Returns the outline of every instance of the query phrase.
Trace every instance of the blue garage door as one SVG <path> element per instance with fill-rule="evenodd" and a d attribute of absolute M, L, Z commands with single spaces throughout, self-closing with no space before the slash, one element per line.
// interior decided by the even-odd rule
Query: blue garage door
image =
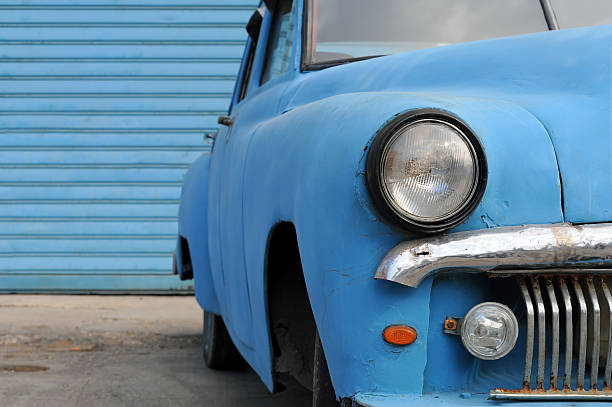
<path fill-rule="evenodd" d="M 226 111 L 246 36 L 244 26 L 256 5 L 254 0 L 183 0 L 176 2 L 149 0 L 118 1 L 108 0 L 36 0 L 0 3 L 0 291 L 159 291 L 190 290 L 192 286 L 171 275 L 171 255 L 175 245 L 177 208 L 183 176 L 190 163 L 208 147 L 202 136 L 216 127 L 216 117 Z"/>

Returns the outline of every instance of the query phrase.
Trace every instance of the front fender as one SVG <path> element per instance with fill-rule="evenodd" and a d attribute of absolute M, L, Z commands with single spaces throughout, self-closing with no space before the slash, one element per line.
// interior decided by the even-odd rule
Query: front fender
<path fill-rule="evenodd" d="M 245 250 L 249 272 L 249 285 L 254 302 L 254 327 L 263 327 L 256 334 L 258 359 L 254 366 L 264 379 L 268 378 L 271 358 L 265 306 L 265 239 L 269 230 L 281 219 L 295 223 L 308 293 L 327 359 L 333 383 L 339 397 L 349 397 L 359 392 L 374 392 L 420 394 L 424 388 L 429 320 L 431 278 L 415 289 L 373 279 L 376 269 L 388 251 L 401 241 L 418 237 L 394 229 L 380 220 L 371 204 L 365 182 L 365 164 L 369 146 L 378 131 L 396 116 L 410 110 L 429 108 L 442 110 L 458 117 L 470 126 L 482 143 L 488 162 L 488 185 L 481 202 L 471 216 L 453 231 L 522 224 L 563 222 L 560 183 L 556 157 L 548 134 L 538 119 L 520 106 L 502 101 L 425 94 L 378 92 L 339 95 L 298 107 L 262 125 L 252 140 L 245 169 Z M 382 339 L 383 328 L 395 324 L 407 324 L 416 328 L 419 336 L 414 344 L 401 348 L 391 346 Z"/>
<path fill-rule="evenodd" d="M 209 259 L 208 236 L 208 218 L 207 214 L 208 192 L 210 157 L 210 152 L 204 152 L 194 163 L 185 176 L 180 200 L 178 226 L 179 240 L 177 244 L 177 264 L 179 276 L 184 276 L 183 263 L 183 246 L 180 241 L 181 237 L 187 241 L 192 265 L 196 298 L 203 310 L 219 314 L 219 306 L 213 283 Z"/>

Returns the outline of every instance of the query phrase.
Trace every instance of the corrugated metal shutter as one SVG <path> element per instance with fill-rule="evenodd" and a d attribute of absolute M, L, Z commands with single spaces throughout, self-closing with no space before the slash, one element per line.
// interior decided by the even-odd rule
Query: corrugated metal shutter
<path fill-rule="evenodd" d="M 0 4 L 0 291 L 93 290 L 150 291 L 185 290 L 191 287 L 171 274 L 171 255 L 175 243 L 177 206 L 184 172 L 206 146 L 202 135 L 216 128 L 216 116 L 226 112 L 246 36 L 243 27 L 257 3 L 252 0 L 182 0 L 177 3 L 152 0 L 117 1 L 41 0 Z"/>

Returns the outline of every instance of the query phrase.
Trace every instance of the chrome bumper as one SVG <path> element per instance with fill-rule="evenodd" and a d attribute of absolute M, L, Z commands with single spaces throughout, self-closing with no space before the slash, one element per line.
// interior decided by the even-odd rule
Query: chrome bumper
<path fill-rule="evenodd" d="M 612 264 L 612 223 L 592 224 L 575 226 L 567 223 L 561 224 L 533 225 L 497 228 L 455 233 L 435 238 L 422 239 L 400 243 L 387 254 L 378 268 L 374 278 L 392 281 L 416 288 L 422 281 L 430 276 L 446 269 L 474 271 L 488 271 L 501 268 L 548 268 L 574 266 L 591 267 Z"/>
<path fill-rule="evenodd" d="M 571 401 L 608 401 L 612 400 L 612 394 L 608 391 L 599 392 L 589 390 L 566 392 L 568 391 L 558 391 L 554 392 L 546 391 L 529 391 L 523 392 L 507 391 L 496 389 L 490 393 L 490 399 L 500 401 L 506 400 L 511 401 L 552 401 L 557 400 L 566 402 Z"/>

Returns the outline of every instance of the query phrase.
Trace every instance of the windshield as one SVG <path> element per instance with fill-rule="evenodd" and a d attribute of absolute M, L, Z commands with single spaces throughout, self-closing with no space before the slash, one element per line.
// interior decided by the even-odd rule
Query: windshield
<path fill-rule="evenodd" d="M 307 46 L 305 50 L 305 61 L 307 65 L 323 65 L 366 57 L 392 54 L 462 42 L 509 36 L 549 30 L 539 0 L 340 0 L 308 0 Z"/>
<path fill-rule="evenodd" d="M 553 0 L 552 2 L 560 28 L 571 28 L 598 25 L 612 24 L 612 0 L 590 0 L 586 1 L 568 0 Z"/>

